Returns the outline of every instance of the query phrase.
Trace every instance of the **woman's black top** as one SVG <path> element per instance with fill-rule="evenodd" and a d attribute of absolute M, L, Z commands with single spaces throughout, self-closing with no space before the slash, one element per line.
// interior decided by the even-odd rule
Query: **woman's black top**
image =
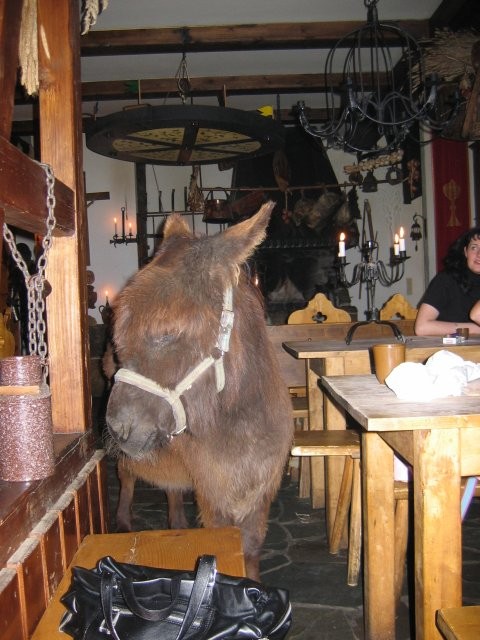
<path fill-rule="evenodd" d="M 420 302 L 425 303 L 430 305 L 439 311 L 439 315 L 436 320 L 454 322 L 470 322 L 470 311 L 474 303 L 480 299 L 480 275 L 474 274 L 470 272 L 468 276 L 468 284 L 469 288 L 467 292 L 463 291 L 459 283 L 449 274 L 445 272 L 439 272 L 431 281 Z"/>

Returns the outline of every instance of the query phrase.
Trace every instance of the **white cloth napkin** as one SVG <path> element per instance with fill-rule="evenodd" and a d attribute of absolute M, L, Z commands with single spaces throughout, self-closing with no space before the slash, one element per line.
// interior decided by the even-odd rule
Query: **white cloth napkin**
<path fill-rule="evenodd" d="M 467 383 L 480 377 L 480 364 L 465 360 L 455 353 L 445 350 L 440 350 L 431 356 L 424 365 L 420 363 L 405 362 L 395 367 L 387 377 L 385 383 L 400 399 L 410 401 L 423 401 L 427 402 L 437 398 L 462 395 L 462 391 Z"/>

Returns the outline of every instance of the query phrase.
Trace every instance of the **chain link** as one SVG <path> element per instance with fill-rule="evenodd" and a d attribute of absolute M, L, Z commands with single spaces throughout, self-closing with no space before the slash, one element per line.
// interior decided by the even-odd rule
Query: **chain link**
<path fill-rule="evenodd" d="M 48 362 L 47 358 L 48 350 L 45 338 L 46 333 L 44 289 L 45 285 L 45 272 L 47 265 L 48 253 L 53 241 L 53 233 L 56 223 L 54 212 L 56 203 L 54 192 L 55 178 L 50 166 L 43 163 L 38 163 L 45 171 L 47 188 L 46 205 L 48 212 L 46 220 L 46 233 L 42 240 L 42 253 L 38 259 L 36 274 L 31 275 L 23 258 L 17 248 L 13 234 L 6 224 L 3 225 L 3 236 L 9 248 L 14 261 L 23 274 L 27 290 L 28 312 L 29 348 L 30 354 L 39 356 L 43 366 L 45 379 L 48 375 Z"/>

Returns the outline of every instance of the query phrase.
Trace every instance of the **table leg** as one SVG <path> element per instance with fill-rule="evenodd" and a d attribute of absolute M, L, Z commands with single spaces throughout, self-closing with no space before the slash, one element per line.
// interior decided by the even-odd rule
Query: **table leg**
<path fill-rule="evenodd" d="M 415 551 L 415 623 L 417 640 L 430 640 L 442 638 L 435 625 L 435 613 L 437 609 L 462 606 L 462 563 L 460 502 L 461 496 L 460 458 L 460 437 L 458 429 L 435 429 L 431 431 L 416 431 L 413 435 L 414 453 L 414 529 Z"/>
<path fill-rule="evenodd" d="M 310 368 L 310 360 L 306 359 L 307 389 L 309 413 L 309 430 L 324 429 L 323 418 L 323 404 L 324 400 L 323 395 L 318 383 L 319 379 L 319 375 Z M 323 508 L 325 505 L 325 469 L 324 459 L 320 457 L 310 457 L 310 467 L 311 499 L 313 508 Z"/>
<path fill-rule="evenodd" d="M 338 456 L 332 456 L 325 460 L 326 471 L 325 476 L 325 499 L 327 532 L 330 540 L 333 525 L 337 510 L 338 499 L 345 460 Z M 327 376 L 370 373 L 370 360 L 367 352 L 362 358 L 351 358 L 347 356 L 331 356 L 319 361 L 321 368 L 313 364 L 319 374 Z M 323 428 L 330 430 L 346 430 L 346 420 L 345 411 L 332 401 L 328 394 L 324 394 L 323 403 Z M 346 529 L 342 539 L 341 548 L 346 548 L 349 542 Z"/>
<path fill-rule="evenodd" d="M 394 508 L 393 451 L 378 433 L 363 433 L 362 438 L 362 477 L 364 549 L 364 620 L 366 640 L 395 640 L 395 607 L 394 540 L 395 531 Z"/>

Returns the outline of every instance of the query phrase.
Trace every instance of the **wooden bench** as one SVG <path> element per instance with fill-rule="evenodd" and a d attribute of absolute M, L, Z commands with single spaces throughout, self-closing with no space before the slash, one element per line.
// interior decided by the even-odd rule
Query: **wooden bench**
<path fill-rule="evenodd" d="M 480 605 L 474 606 L 466 606 L 455 608 L 441 609 L 437 611 L 436 622 L 438 628 L 446 640 L 478 640 L 480 637 Z"/>
<path fill-rule="evenodd" d="M 113 534 L 96 534 L 86 536 L 76 553 L 56 592 L 39 623 L 31 640 L 65 640 L 66 636 L 58 630 L 59 621 L 66 610 L 60 601 L 61 596 L 66 592 L 71 582 L 71 566 L 80 566 L 92 569 L 101 557 L 109 555 L 121 562 L 173 569 L 193 569 L 198 557 L 203 554 L 215 555 L 217 559 L 217 568 L 219 572 L 231 575 L 245 576 L 245 568 L 240 529 L 233 527 L 213 529 L 160 530 Z"/>

